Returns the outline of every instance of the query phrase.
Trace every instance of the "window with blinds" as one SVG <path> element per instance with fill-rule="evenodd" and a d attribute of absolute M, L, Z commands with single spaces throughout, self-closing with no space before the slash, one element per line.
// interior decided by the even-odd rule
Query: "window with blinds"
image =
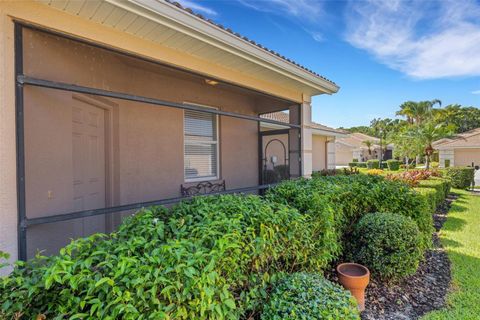
<path fill-rule="evenodd" d="M 193 180 L 213 180 L 218 178 L 218 149 L 217 126 L 217 116 L 213 114 L 202 112 L 185 110 L 184 117 L 184 175 L 186 181 Z"/>

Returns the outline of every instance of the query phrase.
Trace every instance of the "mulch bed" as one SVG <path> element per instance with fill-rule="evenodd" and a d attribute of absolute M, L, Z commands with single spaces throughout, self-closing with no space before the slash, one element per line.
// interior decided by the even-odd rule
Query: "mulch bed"
<path fill-rule="evenodd" d="M 393 319 L 397 320 L 406 319 L 417 319 L 426 313 L 445 306 L 445 298 L 448 291 L 451 278 L 450 265 L 447 255 L 439 241 L 437 232 L 441 229 L 445 220 L 452 202 L 457 198 L 453 195 L 450 195 L 443 204 L 439 207 L 434 215 L 434 224 L 436 231 L 433 235 L 433 248 L 425 253 L 425 259 L 420 265 L 416 273 L 412 276 L 405 279 L 400 283 L 389 286 L 381 282 L 372 279 L 366 291 L 366 309 L 360 317 L 364 320 L 370 320 Z M 335 281 L 337 280 L 334 271 L 326 276 Z"/>

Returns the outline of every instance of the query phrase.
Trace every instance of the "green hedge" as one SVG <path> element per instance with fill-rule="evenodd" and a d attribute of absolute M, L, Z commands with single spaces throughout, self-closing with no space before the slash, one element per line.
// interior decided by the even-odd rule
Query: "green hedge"
<path fill-rule="evenodd" d="M 379 169 L 380 167 L 380 161 L 376 159 L 371 159 L 373 160 L 369 160 L 365 163 L 367 164 L 367 168 L 372 169 Z"/>
<path fill-rule="evenodd" d="M 452 187 L 456 188 L 465 189 L 471 186 L 472 182 L 474 178 L 475 171 L 473 167 L 449 167 L 445 170 L 447 178 L 451 179 Z"/>
<path fill-rule="evenodd" d="M 422 237 L 417 225 L 413 220 L 408 217 L 390 213 L 371 213 L 364 216 L 355 227 L 350 244 L 351 250 L 349 250 L 351 259 L 368 267 L 374 277 L 389 281 L 395 281 L 415 273 L 423 256 L 423 251 L 421 248 Z"/>
<path fill-rule="evenodd" d="M 308 180 L 302 179 L 295 181 L 287 181 L 272 189 L 267 192 L 267 198 L 273 201 L 287 204 L 296 208 L 301 212 L 315 212 L 319 215 L 334 210 L 334 220 L 333 229 L 327 235 L 334 234 L 333 238 L 348 240 L 348 235 L 353 229 L 354 224 L 365 214 L 371 212 L 393 212 L 410 217 L 416 222 L 423 236 L 423 243 L 425 247 L 431 243 L 431 233 L 433 229 L 432 212 L 422 196 L 402 182 L 385 180 L 382 176 L 369 175 L 354 175 L 350 176 L 334 176 Z M 326 257 L 337 258 L 342 251 L 336 246 L 330 246 L 326 250 Z M 326 229 L 331 223 L 331 219 L 324 219 Z"/>
<path fill-rule="evenodd" d="M 311 227 L 309 217 L 286 205 L 272 203 L 255 196 L 225 196 L 195 198 L 189 203 L 182 203 L 169 210 L 162 208 L 145 209 L 125 221 L 118 231 L 108 236 L 100 234 L 74 241 L 54 257 L 39 257 L 20 267 L 16 267 L 11 276 L 0 280 L 0 318 L 11 319 L 18 313 L 24 313 L 24 319 L 33 319 L 39 314 L 44 314 L 49 319 L 147 319 L 237 319 L 250 310 L 258 308 L 267 294 L 268 285 L 278 274 L 320 266 L 324 266 L 324 257 L 319 254 L 318 239 L 324 237 L 314 232 L 317 224 Z"/>
<path fill-rule="evenodd" d="M 398 171 L 400 169 L 400 165 L 401 165 L 400 161 L 392 159 L 390 159 L 386 161 L 388 169 L 392 171 Z"/>
<path fill-rule="evenodd" d="M 422 198 L 423 200 L 427 205 L 430 211 L 431 212 L 435 212 L 436 209 L 438 205 L 438 195 L 437 190 L 433 188 L 423 187 L 420 188 L 416 187 L 418 188 L 414 188 L 417 192 Z"/>
<path fill-rule="evenodd" d="M 433 193 L 429 192 L 425 192 L 419 191 L 424 195 L 428 195 L 428 199 L 425 201 L 428 201 L 430 206 L 433 207 L 433 211 L 442 203 L 450 192 L 451 186 L 451 180 L 447 179 L 433 177 L 428 180 L 420 180 L 419 185 L 415 188 L 418 192 L 420 188 L 421 189 L 432 189 L 436 192 Z"/>
<path fill-rule="evenodd" d="M 360 318 L 356 302 L 350 293 L 337 284 L 331 282 L 316 274 L 300 273 L 294 273 L 280 280 L 275 286 L 261 316 L 261 320 L 284 320 L 282 319 L 297 320 L 309 319 L 313 320 L 332 319 L 355 320 Z"/>

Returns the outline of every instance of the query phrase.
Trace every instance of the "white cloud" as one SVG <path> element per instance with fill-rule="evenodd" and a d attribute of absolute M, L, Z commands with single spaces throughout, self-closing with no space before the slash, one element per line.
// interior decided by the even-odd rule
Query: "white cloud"
<path fill-rule="evenodd" d="M 470 92 L 475 95 L 480 95 L 480 90 L 476 90 L 474 91 Z"/>
<path fill-rule="evenodd" d="M 400 0 L 386 1 L 373 0 L 363 1 L 355 1 L 351 0 L 347 6 L 346 20 L 347 26 L 346 40 L 354 46 L 366 50 L 375 56 L 381 62 L 414 78 L 426 79 L 480 75 L 480 4 L 473 0 L 453 1 L 404 1 Z"/>
<path fill-rule="evenodd" d="M 198 2 L 196 2 L 188 0 L 175 0 L 178 1 L 184 8 L 189 8 L 200 13 L 201 13 L 212 16 L 217 16 L 218 14 L 216 11 L 209 7 L 203 5 Z"/>
<path fill-rule="evenodd" d="M 324 40 L 324 36 L 319 29 L 320 24 L 318 21 L 327 18 L 324 8 L 324 2 L 320 0 L 242 0 L 236 0 L 241 4 L 252 9 L 263 12 L 290 19 L 294 21 L 302 27 L 307 33 L 311 35 L 314 40 L 320 42 Z"/>

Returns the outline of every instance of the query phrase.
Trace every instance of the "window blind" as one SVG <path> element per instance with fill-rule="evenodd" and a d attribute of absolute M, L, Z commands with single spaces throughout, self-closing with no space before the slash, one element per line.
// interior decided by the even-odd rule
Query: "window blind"
<path fill-rule="evenodd" d="M 184 118 L 184 172 L 185 180 L 198 179 L 216 179 L 218 170 L 218 154 L 217 125 L 217 116 L 212 114 L 202 112 L 186 110 Z"/>

